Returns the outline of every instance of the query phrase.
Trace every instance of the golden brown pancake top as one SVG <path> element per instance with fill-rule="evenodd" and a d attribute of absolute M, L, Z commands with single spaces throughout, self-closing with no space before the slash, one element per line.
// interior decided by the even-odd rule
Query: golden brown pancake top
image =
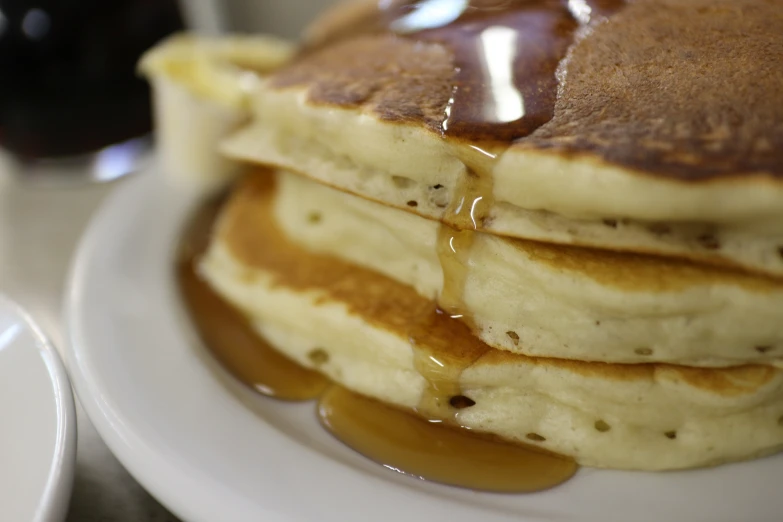
<path fill-rule="evenodd" d="M 428 332 L 426 349 L 440 360 L 465 367 L 476 365 L 531 364 L 554 369 L 558 368 L 598 379 L 629 380 L 662 380 L 678 382 L 722 396 L 740 396 L 754 393 L 774 380 L 780 371 L 769 366 L 749 365 L 721 369 L 684 367 L 670 364 L 611 364 L 519 355 L 491 348 L 472 334 L 467 326 L 442 314 L 433 313 L 435 303 L 422 297 L 411 288 L 376 272 L 330 256 L 311 252 L 291 242 L 277 227 L 272 209 L 275 192 L 274 178 L 271 172 L 261 171 L 245 178 L 233 192 L 219 220 L 216 239 L 224 244 L 239 263 L 247 267 L 249 281 L 260 271 L 273 278 L 274 284 L 297 292 L 316 292 L 319 302 L 340 304 L 347 307 L 351 314 L 376 327 L 404 337 L 409 335 L 413 328 Z"/>
<path fill-rule="evenodd" d="M 402 2 L 361 2 L 331 13 L 313 27 L 299 58 L 272 77 L 272 86 L 279 88 L 307 87 L 310 103 L 361 109 L 390 122 L 419 124 L 445 137 L 462 140 L 503 142 L 522 149 L 546 150 L 565 155 L 588 153 L 606 161 L 646 173 L 684 180 L 699 180 L 757 172 L 783 178 L 783 10 L 778 0 L 638 0 L 627 3 L 617 0 L 425 0 Z"/>
<path fill-rule="evenodd" d="M 549 148 L 570 153 L 589 152 L 615 164 L 687 180 L 695 180 L 757 172 L 783 177 L 783 3 L 777 0 L 640 0 L 613 17 L 572 49 L 562 90 L 555 107 L 555 118 L 517 146 L 524 149 Z"/>

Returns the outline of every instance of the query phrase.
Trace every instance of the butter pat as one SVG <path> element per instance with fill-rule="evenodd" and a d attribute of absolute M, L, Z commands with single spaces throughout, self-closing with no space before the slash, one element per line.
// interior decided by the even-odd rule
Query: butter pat
<path fill-rule="evenodd" d="M 153 107 L 159 161 L 165 174 L 173 185 L 206 192 L 217 190 L 233 179 L 240 170 L 238 162 L 221 156 L 217 148 L 222 138 L 250 119 L 250 99 L 255 87 L 264 76 L 289 60 L 293 53 L 294 46 L 282 40 L 265 36 L 236 36 L 216 38 L 206 38 L 185 33 L 170 37 L 146 53 L 139 62 L 139 70 L 150 82 L 153 92 Z"/>

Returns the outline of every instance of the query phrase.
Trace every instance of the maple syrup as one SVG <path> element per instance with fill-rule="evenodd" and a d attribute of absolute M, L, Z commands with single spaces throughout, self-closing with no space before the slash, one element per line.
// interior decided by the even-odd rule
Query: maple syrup
<path fill-rule="evenodd" d="M 465 488 L 504 493 L 515 493 L 541 491 L 563 483 L 574 475 L 578 467 L 573 460 L 521 444 L 512 444 L 491 436 L 481 435 L 444 423 L 432 422 L 334 385 L 321 397 L 318 407 L 319 418 L 326 428 L 349 447 L 388 468 L 416 477 Z"/>

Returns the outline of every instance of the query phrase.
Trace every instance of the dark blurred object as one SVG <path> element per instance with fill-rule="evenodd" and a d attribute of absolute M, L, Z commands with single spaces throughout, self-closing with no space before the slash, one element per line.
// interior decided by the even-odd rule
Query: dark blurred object
<path fill-rule="evenodd" d="M 165 36 L 182 28 L 182 21 L 176 0 L 0 0 L 0 146 L 24 164 L 35 160 L 79 156 L 147 134 L 152 129 L 148 86 L 135 73 L 136 62 L 141 54 Z"/>

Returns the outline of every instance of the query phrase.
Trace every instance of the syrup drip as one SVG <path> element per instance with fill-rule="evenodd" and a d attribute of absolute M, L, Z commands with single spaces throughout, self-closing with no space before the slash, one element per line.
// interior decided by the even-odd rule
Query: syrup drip
<path fill-rule="evenodd" d="M 429 305 L 421 310 L 415 322 L 410 329 L 409 337 L 413 352 L 414 365 L 417 371 L 425 380 L 426 384 L 416 410 L 422 416 L 433 421 L 447 421 L 454 425 L 459 425 L 459 408 L 453 405 L 454 398 L 464 396 L 459 382 L 461 374 L 490 349 L 476 340 L 466 325 L 450 316 L 439 308 Z M 448 335 L 435 335 L 434 332 L 448 332 Z"/>
<path fill-rule="evenodd" d="M 497 156 L 476 146 L 457 146 L 455 150 L 467 168 L 466 174 L 461 180 L 443 217 L 444 222 L 439 226 L 437 238 L 437 251 L 443 275 L 443 288 L 438 298 L 436 315 L 448 315 L 453 321 L 460 321 L 469 327 L 468 335 L 476 331 L 476 325 L 465 303 L 465 288 L 470 269 L 470 258 L 473 245 L 476 239 L 476 231 L 482 228 L 494 203 L 492 176 L 491 170 Z M 452 397 L 462 396 L 459 381 L 463 371 L 476 361 L 461 357 L 456 363 L 442 357 L 438 358 L 427 350 L 428 343 L 416 342 L 417 334 L 431 320 L 432 314 L 425 314 L 423 324 L 416 324 L 410 336 L 417 370 L 429 382 L 418 409 L 428 413 L 439 412 L 441 418 L 457 421 L 458 410 L 449 403 Z M 456 324 L 451 328 L 460 329 Z"/>
<path fill-rule="evenodd" d="M 475 239 L 475 231 L 481 229 L 494 203 L 492 169 L 497 156 L 493 153 L 474 146 L 455 146 L 455 151 L 467 167 L 466 173 L 460 181 L 443 216 L 443 223 L 438 230 L 437 251 L 443 274 L 443 289 L 438 300 L 439 306 L 453 317 L 461 319 L 473 328 L 473 322 L 464 303 L 464 289 L 469 270 L 470 252 Z"/>

